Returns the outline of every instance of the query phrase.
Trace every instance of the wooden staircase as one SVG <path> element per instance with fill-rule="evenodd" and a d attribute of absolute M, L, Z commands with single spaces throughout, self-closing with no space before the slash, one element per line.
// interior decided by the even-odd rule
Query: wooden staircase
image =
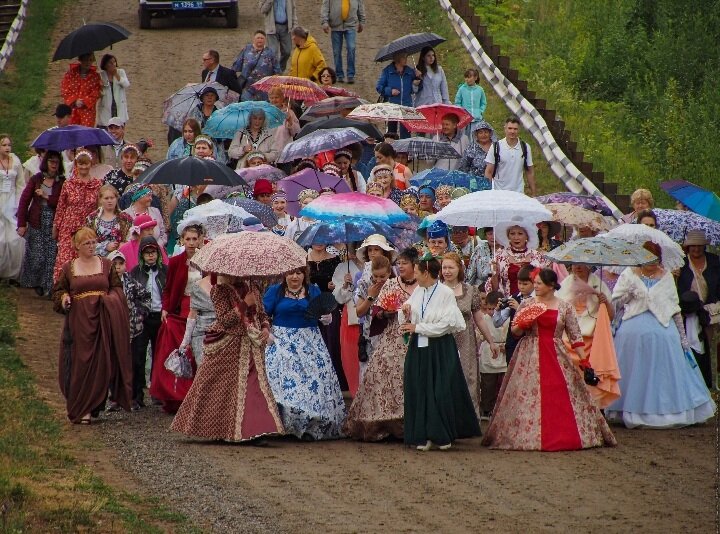
<path fill-rule="evenodd" d="M 0 49 L 5 41 L 8 32 L 13 22 L 17 15 L 20 8 L 20 0 L 0 0 Z"/>
<path fill-rule="evenodd" d="M 545 120 L 559 147 L 583 174 L 624 213 L 629 211 L 629 195 L 619 194 L 617 183 L 606 182 L 604 173 L 594 169 L 592 163 L 585 160 L 584 153 L 577 150 L 577 143 L 572 140 L 570 131 L 565 128 L 565 122 L 556 117 L 556 110 L 547 109 L 547 102 L 529 89 L 526 81 L 520 79 L 518 71 L 511 68 L 509 57 L 502 55 L 499 45 L 494 44 L 492 37 L 488 33 L 487 25 L 483 24 L 467 0 L 449 0 L 457 14 L 462 18 L 475 35 L 485 51 L 505 77 L 510 80 L 526 99 L 531 102 Z"/>

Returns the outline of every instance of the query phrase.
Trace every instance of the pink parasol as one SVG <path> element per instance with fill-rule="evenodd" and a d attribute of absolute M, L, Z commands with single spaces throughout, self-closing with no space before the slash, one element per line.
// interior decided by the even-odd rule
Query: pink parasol
<path fill-rule="evenodd" d="M 253 187 L 255 183 L 258 179 L 265 179 L 274 183 L 286 177 L 284 172 L 276 167 L 268 164 L 262 164 L 258 166 L 241 168 L 234 171 L 247 182 L 248 186 Z"/>
<path fill-rule="evenodd" d="M 222 235 L 203 247 L 193 256 L 191 263 L 202 271 L 247 278 L 265 278 L 278 276 L 295 269 L 306 267 L 307 253 L 293 241 L 277 235 L 271 232 L 254 232 L 244 231 L 239 233 Z"/>
<path fill-rule="evenodd" d="M 333 86 L 322 86 L 322 88 L 326 93 L 332 97 L 338 97 L 336 96 L 347 97 L 360 97 L 357 93 L 344 88 Z"/>

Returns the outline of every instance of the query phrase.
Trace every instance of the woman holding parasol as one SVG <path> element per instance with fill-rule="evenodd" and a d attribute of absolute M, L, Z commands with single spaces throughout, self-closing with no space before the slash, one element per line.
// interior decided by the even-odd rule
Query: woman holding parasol
<path fill-rule="evenodd" d="M 580 376 L 576 371 L 562 341 L 562 334 L 566 333 L 573 347 L 582 359 L 586 360 L 583 341 L 574 308 L 556 296 L 559 285 L 554 270 L 536 268 L 531 274 L 534 284 L 535 298 L 523 300 L 512 324 L 512 334 L 522 337 L 511 360 L 497 400 L 493 417 L 482 444 L 498 449 L 560 451 L 615 445 L 616 441 L 600 411 L 594 403 Z"/>

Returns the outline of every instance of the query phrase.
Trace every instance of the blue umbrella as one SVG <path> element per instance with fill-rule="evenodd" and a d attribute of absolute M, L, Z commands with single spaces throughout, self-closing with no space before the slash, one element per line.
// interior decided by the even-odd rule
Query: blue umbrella
<path fill-rule="evenodd" d="M 33 148 L 49 150 L 60 152 L 67 150 L 85 146 L 102 145 L 111 145 L 115 143 L 115 139 L 106 131 L 102 129 L 76 125 L 70 125 L 62 127 L 54 127 L 44 131 L 30 144 Z"/>
<path fill-rule="evenodd" d="M 373 234 L 392 235 L 393 229 L 387 224 L 366 219 L 358 218 L 341 217 L 333 221 L 319 221 L 307 228 L 295 241 L 301 246 L 306 247 L 317 244 L 351 243 L 349 242 L 361 241 Z"/>
<path fill-rule="evenodd" d="M 696 213 L 716 221 L 720 221 L 720 197 L 715 193 L 700 187 L 684 180 L 673 180 L 660 183 L 660 186 L 675 199 L 681 202 L 691 210 Z"/>
<path fill-rule="evenodd" d="M 421 186 L 429 186 L 436 189 L 441 185 L 449 185 L 455 187 L 464 187 L 472 190 L 472 181 L 475 177 L 473 175 L 457 170 L 450 171 L 438 169 L 430 169 L 429 172 L 424 170 L 411 178 L 411 184 Z M 426 172 L 428 173 L 423 176 Z"/>
<path fill-rule="evenodd" d="M 215 111 L 207 121 L 203 130 L 204 133 L 214 138 L 221 139 L 232 139 L 237 131 L 241 130 L 248 127 L 250 120 L 250 115 L 255 111 L 262 111 L 265 115 L 265 121 L 264 128 L 269 130 L 282 125 L 285 120 L 286 116 L 281 110 L 265 101 L 247 101 L 243 102 L 230 104 L 225 107 Z"/>

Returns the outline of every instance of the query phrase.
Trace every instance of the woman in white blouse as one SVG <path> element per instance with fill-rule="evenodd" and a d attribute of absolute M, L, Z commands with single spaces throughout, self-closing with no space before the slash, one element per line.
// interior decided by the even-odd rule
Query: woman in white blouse
<path fill-rule="evenodd" d="M 96 119 L 96 125 L 99 127 L 106 127 L 111 118 L 116 117 L 120 118 L 123 123 L 127 123 L 129 119 L 127 107 L 126 89 L 131 85 L 124 70 L 117 67 L 117 61 L 116 57 L 110 54 L 105 54 L 102 58 L 100 64 L 100 76 L 102 87 L 102 93 L 101 98 L 97 106 Z"/>
<path fill-rule="evenodd" d="M 658 262 L 640 267 L 625 269 L 619 278 L 612 295 L 614 305 L 624 310 L 622 321 L 615 335 L 615 343 L 621 378 L 619 384 L 623 395 L 605 409 L 608 420 L 619 420 L 629 427 L 673 428 L 704 422 L 714 415 L 716 407 L 709 393 L 687 341 L 681 316 L 676 286 L 671 272 L 663 268 L 661 247 L 648 241 L 644 247 L 660 258 Z"/>
<path fill-rule="evenodd" d="M 454 439 L 479 436 L 481 432 L 459 359 L 457 348 L 453 334 L 464 329 L 466 325 L 452 289 L 437 280 L 441 270 L 440 260 L 428 253 L 415 264 L 415 273 L 418 286 L 402 308 L 399 318 L 400 331 L 409 339 L 404 371 L 404 442 L 409 445 L 415 445 L 419 451 L 427 451 L 436 446 L 442 450 L 449 449 Z"/>

